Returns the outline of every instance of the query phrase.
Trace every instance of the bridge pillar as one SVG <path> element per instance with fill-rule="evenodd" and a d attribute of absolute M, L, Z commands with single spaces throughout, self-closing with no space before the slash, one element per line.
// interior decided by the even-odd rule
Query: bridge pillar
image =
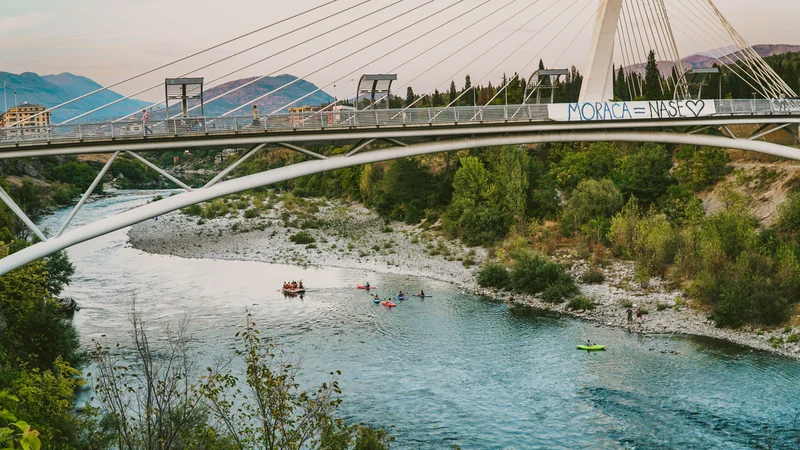
<path fill-rule="evenodd" d="M 579 99 L 580 102 L 593 102 L 613 100 L 614 96 L 613 89 L 613 59 L 617 26 L 619 21 L 623 0 L 599 0 L 600 4 L 596 21 L 589 55 Z"/>

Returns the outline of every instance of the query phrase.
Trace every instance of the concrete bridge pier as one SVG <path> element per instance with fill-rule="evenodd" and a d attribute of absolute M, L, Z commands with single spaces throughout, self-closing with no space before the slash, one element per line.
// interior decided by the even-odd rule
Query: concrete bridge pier
<path fill-rule="evenodd" d="M 613 89 L 613 60 L 617 27 L 620 17 L 623 0 L 599 0 L 600 4 L 595 24 L 592 43 L 590 50 L 582 87 L 579 98 L 579 102 L 600 102 L 613 100 L 614 96 Z"/>

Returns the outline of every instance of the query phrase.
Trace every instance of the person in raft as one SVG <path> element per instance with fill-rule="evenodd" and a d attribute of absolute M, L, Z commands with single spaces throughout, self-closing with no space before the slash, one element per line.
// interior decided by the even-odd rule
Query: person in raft
<path fill-rule="evenodd" d="M 299 289 L 304 289 L 302 281 L 300 281 L 298 285 Z"/>
<path fill-rule="evenodd" d="M 380 299 L 379 295 L 376 294 L 375 293 L 373 298 L 376 300 L 380 300 Z"/>
<path fill-rule="evenodd" d="M 400 290 L 398 294 L 398 297 L 403 297 L 405 296 L 402 290 Z"/>

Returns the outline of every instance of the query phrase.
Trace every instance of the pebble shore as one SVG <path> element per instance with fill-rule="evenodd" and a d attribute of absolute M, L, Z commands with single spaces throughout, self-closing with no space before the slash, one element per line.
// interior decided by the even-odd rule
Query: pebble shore
<path fill-rule="evenodd" d="M 588 311 L 569 311 L 566 303 L 548 304 L 534 297 L 498 290 L 479 288 L 475 283 L 475 275 L 487 257 L 486 249 L 470 249 L 441 237 L 436 232 L 398 223 L 387 224 L 375 213 L 358 204 L 339 201 L 312 200 L 316 206 L 313 215 L 318 224 L 306 230 L 316 241 L 309 245 L 294 244 L 289 238 L 300 231 L 301 224 L 288 219 L 283 202 L 278 202 L 266 213 L 245 220 L 243 210 L 222 217 L 207 220 L 177 212 L 135 225 L 128 232 L 132 247 L 149 253 L 170 255 L 187 258 L 255 261 L 268 263 L 341 268 L 424 277 L 454 283 L 460 290 L 508 302 L 512 308 L 531 308 L 550 311 L 612 327 L 648 334 L 686 334 L 721 339 L 752 348 L 800 358 L 800 343 L 772 344 L 778 339 L 785 341 L 791 333 L 784 333 L 784 329 L 751 329 L 733 330 L 716 328 L 703 311 L 689 307 L 685 295 L 654 278 L 646 289 L 634 284 L 634 264 L 624 261 L 611 261 L 599 270 L 605 275 L 605 282 L 593 285 L 579 284 L 582 294 L 593 301 L 596 309 Z M 587 263 L 566 252 L 557 256 L 577 278 L 590 268 Z M 626 303 L 632 303 L 647 310 L 642 326 L 627 324 Z"/>

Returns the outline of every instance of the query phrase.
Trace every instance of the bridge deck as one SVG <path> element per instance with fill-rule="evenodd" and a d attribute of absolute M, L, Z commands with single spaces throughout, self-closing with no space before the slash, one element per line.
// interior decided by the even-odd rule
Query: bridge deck
<path fill-rule="evenodd" d="M 246 143 L 248 136 L 269 136 L 273 142 L 282 137 L 297 142 L 299 137 L 317 143 L 359 140 L 356 131 L 404 130 L 434 127 L 438 130 L 457 127 L 467 133 L 468 129 L 503 124 L 554 124 L 565 119 L 562 114 L 554 114 L 551 107 L 563 105 L 493 105 L 484 107 L 429 108 L 351 111 L 344 110 L 297 114 L 280 114 L 257 117 L 202 117 L 182 119 L 154 120 L 147 124 L 138 121 L 59 125 L 43 127 L 19 127 L 0 129 L 0 153 L 10 150 L 74 147 L 79 146 L 91 147 L 112 144 L 152 144 L 146 146 L 155 149 L 158 144 L 177 143 L 212 147 L 218 141 L 228 138 Z M 717 118 L 750 118 L 800 115 L 800 100 L 714 100 L 710 114 L 700 116 L 689 111 L 688 115 L 668 116 L 664 120 L 672 120 L 677 124 L 688 119 L 707 120 Z M 625 116 L 619 120 L 587 119 L 578 114 L 577 121 L 589 121 L 594 123 L 625 122 L 646 126 L 647 121 Z M 594 111 L 594 104 L 577 105 L 573 103 L 572 108 L 588 107 Z M 558 125 L 576 125 L 571 122 Z M 325 139 L 317 138 L 324 133 Z"/>

